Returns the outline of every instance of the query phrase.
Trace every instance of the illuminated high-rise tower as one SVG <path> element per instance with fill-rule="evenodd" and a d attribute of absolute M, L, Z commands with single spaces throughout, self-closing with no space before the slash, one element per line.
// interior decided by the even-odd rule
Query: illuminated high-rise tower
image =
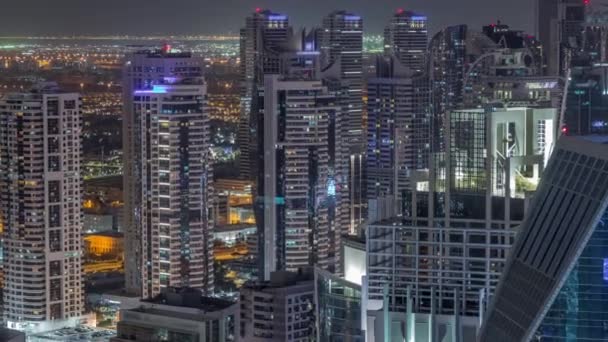
<path fill-rule="evenodd" d="M 408 176 L 415 170 L 422 169 L 427 167 L 429 135 L 430 125 L 428 111 L 428 82 L 424 76 L 414 75 L 413 70 L 404 66 L 393 56 L 378 56 L 376 63 L 376 77 L 368 79 L 368 101 L 367 108 L 368 112 L 367 153 L 367 193 L 370 199 L 389 196 L 401 199 L 402 193 L 409 185 Z"/>
<path fill-rule="evenodd" d="M 425 58 L 428 42 L 427 21 L 427 17 L 410 11 L 406 11 L 399 8 L 386 27 L 384 33 L 384 38 L 385 52 L 390 53 L 395 55 L 402 65 L 411 69 L 415 72 L 424 72 Z"/>
<path fill-rule="evenodd" d="M 4 300 L 4 320 L 10 328 L 36 331 L 36 326 L 44 322 L 77 318 L 83 314 L 84 304 L 82 269 L 82 224 L 81 201 L 82 197 L 81 160 L 81 102 L 78 94 L 61 92 L 53 84 L 45 84 L 28 93 L 9 94 L 0 99 L 0 226 L 3 232 Z"/>
<path fill-rule="evenodd" d="M 270 75 L 265 77 L 264 99 L 263 180 L 259 193 L 263 203 L 263 214 L 259 222 L 262 251 L 260 255 L 263 274 L 259 277 L 269 281 L 271 272 L 278 270 L 297 271 L 298 268 L 313 265 L 326 269 L 331 269 L 336 247 L 332 246 L 333 232 L 331 228 L 333 198 L 336 194 L 330 183 L 330 166 L 333 162 L 334 154 L 332 147 L 339 136 L 338 128 L 334 120 L 339 108 L 335 104 L 335 98 L 320 81 L 288 78 L 277 75 Z"/>
<path fill-rule="evenodd" d="M 337 174 L 342 176 L 336 179 L 336 190 L 344 193 L 342 197 L 349 200 L 343 202 L 346 207 L 341 218 L 343 233 L 353 233 L 366 216 L 366 204 L 364 178 L 365 136 L 363 130 L 363 90 L 362 49 L 363 23 L 362 18 L 358 15 L 344 11 L 334 11 L 323 19 L 322 28 L 319 32 L 319 47 L 321 54 L 321 63 L 323 71 L 323 79 L 329 90 L 337 95 L 337 101 L 341 108 L 341 134 L 345 148 L 342 159 L 337 162 Z"/>
<path fill-rule="evenodd" d="M 240 150 L 240 176 L 247 179 L 256 179 L 259 171 L 257 131 L 260 105 L 258 94 L 263 88 L 264 74 L 275 74 L 279 72 L 279 64 L 278 57 L 282 49 L 287 43 L 291 35 L 292 30 L 289 24 L 289 18 L 285 15 L 257 8 L 253 14 L 246 18 L 245 26 L 240 30 L 240 53 L 241 101 L 241 116 L 238 134 L 238 143 Z"/>
<path fill-rule="evenodd" d="M 145 298 L 155 296 L 164 288 L 172 286 L 185 286 L 197 288 L 208 293 L 213 289 L 213 260 L 211 239 L 212 219 L 210 213 L 212 206 L 212 169 L 209 153 L 209 126 L 206 105 L 206 86 L 202 78 L 200 61 L 187 53 L 171 53 L 169 47 L 159 51 L 143 51 L 128 56 L 124 71 L 124 105 L 123 130 L 125 214 L 126 262 L 126 287 L 128 291 L 138 294 Z"/>
<path fill-rule="evenodd" d="M 437 33 L 431 40 L 429 44 L 428 62 L 428 71 L 431 95 L 430 101 L 432 118 L 431 141 L 431 148 L 433 153 L 441 153 L 445 151 L 444 141 L 446 125 L 446 116 L 452 110 L 465 107 L 465 90 L 471 61 L 475 61 L 489 48 L 496 49 L 496 44 L 487 35 L 470 30 L 466 25 L 457 25 L 448 27 Z"/>

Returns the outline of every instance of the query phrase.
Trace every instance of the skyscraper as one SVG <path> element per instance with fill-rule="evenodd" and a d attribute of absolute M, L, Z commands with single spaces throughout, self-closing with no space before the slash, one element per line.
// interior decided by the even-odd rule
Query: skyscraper
<path fill-rule="evenodd" d="M 385 53 L 394 54 L 403 65 L 415 72 L 424 72 L 428 40 L 427 25 L 427 17 L 410 11 L 406 11 L 402 9 L 398 9 L 384 30 L 384 39 Z"/>
<path fill-rule="evenodd" d="M 498 288 L 485 316 L 479 341 L 563 341 L 606 340 L 608 336 L 605 323 L 608 316 L 607 302 L 608 260 L 606 252 L 608 189 L 608 150 L 606 137 L 595 136 L 591 137 L 562 137 L 558 143 L 524 221 L 502 274 Z"/>
<path fill-rule="evenodd" d="M 431 145 L 433 153 L 443 151 L 444 148 L 442 139 L 444 128 L 443 129 L 446 112 L 455 108 L 462 102 L 463 96 L 463 81 L 465 74 L 467 25 L 459 25 L 446 28 L 435 35 L 429 44 L 429 50 L 428 54 L 429 62 L 429 76 L 431 91 L 432 126 Z"/>
<path fill-rule="evenodd" d="M 590 2 L 589 0 L 537 0 L 536 7 L 536 33 L 543 47 L 544 54 L 546 61 L 546 71 L 548 75 L 563 75 L 569 64 L 570 53 L 575 53 L 581 50 L 583 46 L 582 38 L 583 26 L 585 19 L 585 11 Z"/>
<path fill-rule="evenodd" d="M 0 216 L 0 226 L 3 230 L 4 302 L 4 321 L 11 328 L 22 330 L 35 330 L 36 326 L 46 321 L 60 320 L 79 317 L 83 314 L 84 304 L 82 269 L 82 241 L 81 188 L 81 102 L 78 94 L 61 92 L 54 84 L 43 84 L 28 93 L 9 94 L 0 99 Z"/>
<path fill-rule="evenodd" d="M 367 188 L 367 194 L 370 199 L 379 197 L 390 196 L 401 198 L 403 192 L 409 184 L 408 177 L 412 171 L 427 167 L 428 151 L 428 135 L 430 131 L 428 111 L 428 100 L 429 96 L 427 79 L 420 75 L 415 75 L 413 70 L 406 67 L 394 56 L 378 56 L 376 66 L 377 77 L 368 79 L 367 91 L 368 95 L 367 111 L 368 115 Z"/>
<path fill-rule="evenodd" d="M 336 190 L 342 192 L 342 197 L 349 200 L 343 202 L 345 206 L 344 215 L 341 219 L 341 226 L 344 233 L 353 233 L 364 219 L 366 204 L 364 181 L 364 175 L 365 137 L 363 131 L 363 70 L 362 66 L 363 42 L 363 19 L 358 15 L 344 11 L 335 11 L 324 17 L 319 36 L 319 47 L 321 54 L 321 66 L 323 70 L 323 79 L 329 90 L 336 95 L 340 108 L 342 145 L 345 149 L 342 159 L 338 161 L 336 185 Z"/>
<path fill-rule="evenodd" d="M 364 144 L 363 133 L 363 120 L 362 116 L 363 98 L 363 21 L 359 15 L 342 11 L 336 11 L 323 18 L 323 25 L 319 47 L 321 54 L 321 62 L 324 69 L 334 66 L 338 69 L 333 76 L 340 80 L 341 84 L 348 86 L 348 92 L 341 97 L 342 102 L 348 121 L 343 122 L 348 133 L 345 139 L 349 144 L 358 145 Z"/>
<path fill-rule="evenodd" d="M 571 68 L 570 75 L 571 82 L 569 84 L 565 95 L 566 99 L 566 106 L 564 109 L 563 125 L 562 129 L 569 135 L 608 134 L 608 116 L 605 109 L 608 104 L 608 100 L 606 96 L 608 93 L 608 67 L 604 64 L 597 64 L 586 66 L 575 66 Z"/>
<path fill-rule="evenodd" d="M 449 26 L 434 36 L 429 44 L 428 59 L 429 57 L 428 69 L 431 94 L 431 112 L 432 116 L 431 141 L 431 148 L 433 153 L 442 153 L 446 148 L 443 142 L 445 135 L 445 119 L 449 111 L 460 108 L 464 105 L 465 93 L 465 86 L 471 62 L 476 60 L 484 53 L 486 48 L 495 48 L 496 44 L 487 36 L 481 33 L 472 31 L 465 25 Z"/>
<path fill-rule="evenodd" d="M 556 23 L 558 14 L 558 0 L 536 0 L 535 5 L 535 33 L 542 45 L 546 66 L 546 73 L 549 75 L 557 75 L 559 62 L 557 52 L 559 43 L 556 30 L 552 28 L 558 23 Z"/>
<path fill-rule="evenodd" d="M 207 293 L 213 289 L 213 261 L 211 235 L 213 224 L 211 215 L 212 189 L 212 169 L 209 153 L 209 126 L 206 105 L 206 87 L 202 78 L 200 61 L 186 53 L 173 53 L 167 48 L 157 51 L 143 51 L 128 56 L 124 72 L 124 154 L 126 265 L 126 289 L 145 298 L 155 296 L 164 288 L 186 286 L 197 288 Z"/>
<path fill-rule="evenodd" d="M 284 79 L 278 75 L 269 75 L 265 77 L 264 99 L 263 180 L 260 184 L 259 194 L 263 201 L 263 216 L 259 222 L 263 254 L 260 255 L 263 272 L 259 277 L 267 281 L 272 272 L 278 270 L 295 271 L 299 268 L 315 264 L 324 269 L 329 268 L 334 253 L 330 245 L 333 232 L 331 228 L 330 207 L 334 191 L 330 182 L 330 165 L 332 157 L 332 142 L 338 129 L 331 121 L 338 109 L 335 104 L 335 98 L 320 81 Z"/>
<path fill-rule="evenodd" d="M 498 108 L 491 110 L 477 109 L 452 111 L 447 115 L 445 164 L 438 165 L 436 179 L 429 182 L 412 176 L 411 190 L 404 197 L 403 216 L 368 225 L 367 236 L 368 266 L 368 288 L 370 300 L 382 300 L 384 284 L 389 284 L 389 291 L 391 310 L 405 312 L 411 304 L 413 312 L 471 316 L 476 317 L 483 311 L 484 303 L 493 292 L 526 207 L 527 192 L 533 192 L 555 143 L 557 111 L 552 108 Z"/>
<path fill-rule="evenodd" d="M 250 179 L 255 179 L 258 175 L 259 162 L 258 157 L 258 115 L 260 104 L 258 100 L 258 92 L 262 90 L 264 82 L 264 74 L 273 73 L 279 73 L 278 55 L 287 43 L 293 31 L 289 25 L 289 18 L 285 15 L 257 8 L 251 16 L 247 17 L 245 25 L 240 32 L 240 54 L 241 98 L 241 115 L 238 134 L 238 143 L 240 150 L 240 173 L 243 178 Z"/>

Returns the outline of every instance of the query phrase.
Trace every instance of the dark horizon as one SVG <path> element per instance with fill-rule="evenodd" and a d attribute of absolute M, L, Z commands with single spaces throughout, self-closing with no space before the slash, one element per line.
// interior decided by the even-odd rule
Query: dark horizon
<path fill-rule="evenodd" d="M 433 34 L 445 26 L 460 24 L 467 24 L 476 29 L 499 20 L 515 29 L 534 34 L 534 0 L 462 0 L 458 2 L 447 0 L 413 0 L 400 2 L 389 0 L 353 0 L 348 2 L 343 0 L 326 1 L 318 0 L 301 1 L 289 0 L 224 0 L 220 1 L 204 0 L 175 0 L 166 2 L 139 0 L 107 0 L 98 2 L 78 0 L 55 0 L 50 3 L 45 0 L 4 0 L 4 5 L 0 14 L 0 36 L 33 36 L 136 35 L 237 34 L 246 16 L 253 12 L 256 7 L 268 8 L 288 15 L 294 28 L 319 26 L 323 16 L 336 9 L 344 9 L 364 16 L 365 34 L 381 34 L 383 27 L 398 7 L 429 16 L 429 33 Z"/>

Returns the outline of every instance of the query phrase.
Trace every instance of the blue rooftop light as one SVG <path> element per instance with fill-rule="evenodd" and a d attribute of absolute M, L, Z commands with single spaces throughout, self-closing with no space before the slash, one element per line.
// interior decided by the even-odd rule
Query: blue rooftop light
<path fill-rule="evenodd" d="M 270 15 L 269 17 L 268 15 L 268 20 L 276 21 L 283 20 L 287 20 L 287 16 L 285 15 Z"/>
<path fill-rule="evenodd" d="M 360 16 L 348 15 L 343 17 L 345 18 L 343 19 L 348 20 L 361 20 L 361 17 Z"/>
<path fill-rule="evenodd" d="M 427 17 L 425 16 L 412 16 L 412 18 L 411 16 L 412 20 L 418 21 L 422 21 L 427 20 Z"/>

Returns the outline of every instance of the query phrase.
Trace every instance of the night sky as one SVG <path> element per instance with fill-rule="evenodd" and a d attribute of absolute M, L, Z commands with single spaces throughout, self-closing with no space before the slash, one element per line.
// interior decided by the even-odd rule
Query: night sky
<path fill-rule="evenodd" d="M 147 35 L 237 33 L 245 17 L 257 7 L 267 8 L 288 14 L 295 27 L 319 25 L 324 14 L 336 9 L 346 9 L 363 15 L 367 33 L 380 33 L 388 18 L 398 7 L 428 15 L 432 33 L 445 26 L 464 23 L 480 29 L 481 25 L 500 20 L 514 28 L 521 29 L 533 34 L 534 24 L 534 0 L 412 0 L 406 1 L 384 0 L 113 0 L 0 0 L 0 36 L 19 35 L 87 35 L 120 34 Z"/>

